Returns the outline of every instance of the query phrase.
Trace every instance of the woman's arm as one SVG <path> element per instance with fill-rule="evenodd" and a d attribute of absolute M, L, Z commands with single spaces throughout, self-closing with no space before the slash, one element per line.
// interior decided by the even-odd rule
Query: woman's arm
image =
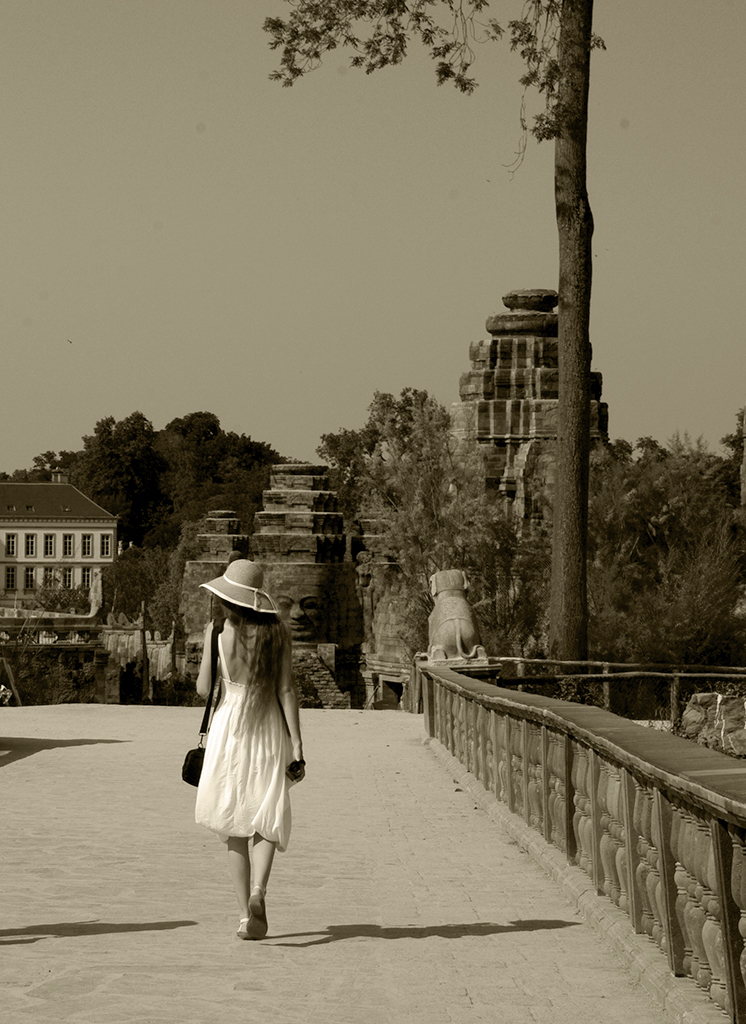
<path fill-rule="evenodd" d="M 292 656 L 289 646 L 283 658 L 282 670 L 278 684 L 278 696 L 289 731 L 293 749 L 293 760 L 303 760 L 303 746 L 300 727 L 299 708 L 296 689 L 292 677 Z"/>
<path fill-rule="evenodd" d="M 197 693 L 201 696 L 206 698 L 209 695 L 212 681 L 211 676 L 211 640 L 213 625 L 211 621 L 206 627 L 203 646 L 202 658 L 196 684 Z"/>

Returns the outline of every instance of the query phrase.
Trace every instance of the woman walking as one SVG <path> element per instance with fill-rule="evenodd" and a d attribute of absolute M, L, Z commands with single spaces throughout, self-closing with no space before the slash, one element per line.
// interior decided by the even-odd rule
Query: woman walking
<path fill-rule="evenodd" d="M 289 787 L 305 775 L 297 696 L 292 678 L 291 647 L 289 635 L 270 596 L 263 589 L 263 570 L 250 560 L 240 559 L 230 563 L 224 575 L 201 586 L 219 597 L 225 618 L 218 640 L 220 694 L 208 735 L 203 769 L 197 793 L 195 820 L 217 834 L 227 846 L 230 871 L 239 910 L 238 936 L 243 939 L 263 939 L 268 930 L 265 897 L 275 851 L 286 851 L 291 825 Z M 197 692 L 206 698 L 211 688 L 211 637 L 217 625 L 210 623 L 206 629 L 203 655 L 197 682 Z"/>

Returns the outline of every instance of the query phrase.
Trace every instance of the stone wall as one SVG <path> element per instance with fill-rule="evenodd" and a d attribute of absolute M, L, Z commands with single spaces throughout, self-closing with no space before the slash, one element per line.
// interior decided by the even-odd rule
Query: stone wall
<path fill-rule="evenodd" d="M 691 697 L 683 714 L 679 731 L 682 736 L 704 746 L 737 757 L 746 757 L 746 701 L 741 696 L 725 696 L 721 694 L 705 692 L 695 694 Z"/>
<path fill-rule="evenodd" d="M 293 674 L 303 706 L 311 707 L 344 709 L 361 705 L 361 695 L 359 683 L 359 658 L 354 651 L 340 649 L 334 644 L 293 644 Z"/>

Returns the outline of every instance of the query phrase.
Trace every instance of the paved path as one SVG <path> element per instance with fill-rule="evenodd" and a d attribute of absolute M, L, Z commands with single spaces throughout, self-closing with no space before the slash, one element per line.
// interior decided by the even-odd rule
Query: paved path
<path fill-rule="evenodd" d="M 270 934 L 263 943 L 240 942 L 234 935 L 237 920 L 223 845 L 193 822 L 194 791 L 180 780 L 180 764 L 198 729 L 200 709 L 79 705 L 0 709 L 2 916 L 0 920 L 0 1016 L 4 1024 L 67 1022 L 94 1024 L 229 1024 L 233 1021 L 267 1021 L 271 1024 L 452 1024 L 495 1022 L 506 1024 L 661 1024 L 664 1018 L 548 878 L 453 780 L 422 742 L 422 719 L 399 712 L 305 711 L 302 716 L 309 777 L 293 790 L 294 829 L 288 853 L 277 857 L 268 899 Z"/>

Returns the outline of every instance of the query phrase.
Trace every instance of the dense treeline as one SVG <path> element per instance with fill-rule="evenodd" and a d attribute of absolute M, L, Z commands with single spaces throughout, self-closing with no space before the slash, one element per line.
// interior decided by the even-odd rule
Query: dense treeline
<path fill-rule="evenodd" d="M 261 508 L 262 493 L 269 483 L 269 466 L 285 460 L 270 445 L 233 432 L 224 431 L 216 414 L 200 411 L 173 420 L 158 432 L 140 411 L 118 421 L 109 416 L 99 421 L 79 451 L 47 451 L 35 457 L 31 469 L 0 474 L 1 479 L 30 482 L 51 480 L 53 471 L 62 472 L 80 491 L 119 518 L 118 537 L 124 553 L 103 571 L 104 611 L 135 619 L 145 602 L 147 627 L 181 638 L 184 627 L 179 612 L 184 562 L 198 555 L 197 535 L 200 522 L 211 508 L 234 510 L 246 533 L 252 532 L 254 513 Z M 75 595 L 58 586 L 39 591 L 40 600 L 46 607 L 71 606 Z"/>
<path fill-rule="evenodd" d="M 727 454 L 714 454 L 703 442 L 676 435 L 665 447 L 648 437 L 633 444 L 622 440 L 597 448 L 591 459 L 589 526 L 589 658 L 601 660 L 746 665 L 746 528 L 740 501 L 740 471 L 743 452 L 742 417 L 739 413 L 737 431 L 721 440 Z M 494 654 L 539 657 L 546 655 L 551 554 L 551 494 L 547 494 L 544 520 L 539 524 L 518 524 L 506 509 L 484 495 L 479 452 L 474 441 L 454 439 L 447 411 L 425 392 L 406 389 L 399 398 L 377 392 L 364 427 L 325 435 L 317 452 L 331 465 L 346 515 L 379 519 L 390 562 L 373 570 L 384 575 L 405 602 L 409 615 L 401 635 L 413 652 L 427 646 L 427 617 L 432 606 L 427 580 L 435 570 L 463 567 L 470 581 L 470 601 L 478 616 L 485 645 Z"/>
<path fill-rule="evenodd" d="M 53 471 L 62 471 L 75 486 L 109 512 L 119 517 L 119 539 L 126 547 L 175 549 L 184 524 L 199 520 L 210 508 L 226 508 L 235 511 L 249 533 L 255 512 L 260 508 L 262 491 L 268 486 L 269 465 L 284 460 L 271 446 L 242 434 L 224 431 L 216 414 L 199 411 L 173 420 L 158 432 L 140 411 L 118 421 L 108 416 L 97 423 L 92 434 L 82 438 L 83 448 L 78 451 L 47 451 L 34 458 L 32 469 L 0 474 L 3 480 L 49 481 Z"/>
<path fill-rule="evenodd" d="M 592 455 L 589 518 L 589 657 L 600 660 L 718 664 L 746 664 L 746 516 L 741 505 L 742 414 L 734 433 L 722 438 L 725 454 L 715 454 L 704 443 L 675 435 L 665 446 L 648 437 L 598 447 Z M 520 524 L 498 503 L 485 497 L 480 453 L 474 441 L 454 438 L 447 410 L 424 391 L 405 389 L 399 397 L 376 392 L 363 428 L 324 435 L 317 453 L 332 467 L 332 479 L 350 530 L 357 519 L 378 519 L 389 561 L 371 566 L 399 594 L 409 613 L 401 635 L 412 651 L 426 648 L 430 574 L 442 568 L 463 567 L 470 581 L 470 596 L 490 652 L 540 658 L 546 653 L 551 552 L 551 494 L 541 524 Z M 269 465 L 284 459 L 268 445 L 221 429 L 217 416 L 202 411 L 172 421 L 160 432 L 139 411 L 123 420 L 102 419 L 79 451 L 45 452 L 35 458 L 33 468 L 1 477 L 16 480 L 47 480 L 59 469 L 84 493 L 118 516 L 125 553 L 104 575 L 106 609 L 136 616 L 144 599 L 151 628 L 180 630 L 178 607 L 184 562 L 195 555 L 199 521 L 209 508 L 232 508 L 249 531 L 268 481 Z"/>
<path fill-rule="evenodd" d="M 746 663 L 746 608 L 743 601 L 746 582 L 746 523 L 740 501 L 740 470 L 744 439 L 740 430 L 722 440 L 730 454 L 718 457 L 703 444 L 677 435 L 665 447 L 646 437 L 633 446 L 622 440 L 597 451 L 592 459 L 589 540 L 590 643 L 596 657 L 611 660 L 727 665 Z"/>

